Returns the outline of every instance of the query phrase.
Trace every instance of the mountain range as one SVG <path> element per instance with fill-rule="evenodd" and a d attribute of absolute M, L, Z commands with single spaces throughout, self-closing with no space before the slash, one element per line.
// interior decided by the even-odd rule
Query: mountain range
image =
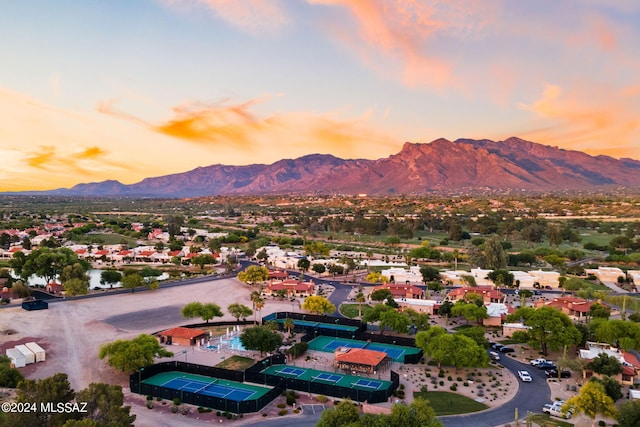
<path fill-rule="evenodd" d="M 200 167 L 187 172 L 149 178 L 133 184 L 126 185 L 114 180 L 92 183 L 80 184 L 68 189 L 60 189 L 37 193 L 52 195 L 87 196 L 188 197 L 223 195 L 296 194 L 418 194 L 430 192 L 464 191 L 477 189 L 502 191 L 511 190 L 539 192 L 570 190 L 587 190 L 613 186 L 637 187 L 640 183 L 640 161 L 629 159 L 617 159 L 606 156 L 592 156 L 582 152 L 562 149 L 511 137 L 503 141 L 460 139 L 453 141 L 438 139 L 428 143 L 405 143 L 399 153 L 375 160 L 355 159 L 347 160 L 324 154 L 314 154 L 292 159 L 284 159 L 271 164 L 254 164 L 241 166 L 215 165 Z"/>

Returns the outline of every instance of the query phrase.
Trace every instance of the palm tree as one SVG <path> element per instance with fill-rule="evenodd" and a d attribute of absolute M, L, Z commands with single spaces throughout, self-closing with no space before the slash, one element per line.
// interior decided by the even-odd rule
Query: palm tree
<path fill-rule="evenodd" d="M 290 318 L 286 318 L 283 323 L 283 326 L 287 331 L 290 337 L 291 333 L 291 329 L 294 328 L 295 324 L 294 319 Z"/>
<path fill-rule="evenodd" d="M 250 299 L 253 305 L 254 317 L 254 324 L 258 323 L 257 322 L 257 318 L 258 304 L 261 303 L 260 308 L 264 307 L 264 300 L 261 296 L 261 293 L 258 291 L 253 291 L 250 295 Z"/>
<path fill-rule="evenodd" d="M 265 305 L 265 301 L 263 298 L 259 298 L 258 300 L 254 302 L 255 309 L 254 314 L 254 324 L 258 323 L 257 322 L 256 315 L 257 312 L 260 312 Z"/>
<path fill-rule="evenodd" d="M 359 291 L 355 297 L 355 300 L 358 304 L 358 317 L 361 317 L 362 315 L 362 302 L 363 304 L 366 300 L 366 299 L 362 291 Z"/>

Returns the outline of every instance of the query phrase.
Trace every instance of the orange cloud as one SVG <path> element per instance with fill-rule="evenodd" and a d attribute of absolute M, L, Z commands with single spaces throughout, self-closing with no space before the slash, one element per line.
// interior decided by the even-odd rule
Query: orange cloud
<path fill-rule="evenodd" d="M 56 160 L 56 152 L 55 147 L 51 146 L 40 146 L 37 151 L 26 156 L 24 160 L 29 166 L 37 168 L 46 168 L 47 165 Z"/>
<path fill-rule="evenodd" d="M 202 4 L 211 10 L 214 14 L 228 23 L 244 31 L 258 35 L 262 35 L 276 32 L 290 21 L 286 8 L 284 8 L 280 0 L 173 0 L 165 1 L 171 5 L 188 6 L 195 4 Z"/>
<path fill-rule="evenodd" d="M 181 106 L 174 109 L 175 117 L 152 128 L 158 132 L 169 136 L 186 140 L 200 144 L 204 143 L 218 147 L 234 148 L 255 153 L 262 153 L 261 157 L 271 160 L 278 160 L 273 148 L 278 147 L 278 151 L 290 157 L 319 152 L 330 153 L 340 156 L 362 156 L 362 152 L 368 152 L 371 145 L 380 144 L 391 149 L 397 145 L 391 137 L 373 127 L 370 123 L 370 114 L 365 114 L 355 119 L 348 120 L 335 118 L 330 114 L 316 114 L 305 112 L 276 113 L 262 118 L 250 110 L 262 100 L 251 100 L 240 104 L 228 105 L 221 103 L 210 105 L 199 103 Z"/>
<path fill-rule="evenodd" d="M 106 152 L 99 147 L 95 146 L 94 147 L 90 147 L 77 154 L 76 158 L 83 159 L 94 159 L 103 156 Z"/>
<path fill-rule="evenodd" d="M 491 8 L 484 5 L 481 9 L 476 2 L 458 1 L 447 1 L 425 2 L 414 0 L 399 0 L 395 2 L 377 2 L 366 0 L 308 0 L 309 3 L 346 8 L 355 21 L 355 25 L 340 20 L 332 21 L 329 25 L 330 31 L 358 55 L 367 65 L 392 78 L 399 78 L 405 84 L 411 87 L 425 86 L 429 87 L 456 86 L 460 84 L 454 75 L 452 64 L 443 58 L 443 54 L 436 52 L 434 39 L 444 35 L 456 37 L 465 36 L 486 25 L 492 13 Z"/>
<path fill-rule="evenodd" d="M 542 143 L 557 145 L 566 148 L 581 150 L 594 154 L 606 154 L 616 157 L 630 157 L 640 158 L 640 150 L 637 146 L 637 142 L 640 138 L 640 95 L 636 85 L 618 90 L 604 86 L 587 86 L 575 85 L 567 89 L 556 85 L 547 85 L 539 99 L 531 104 L 521 104 L 521 108 L 534 113 L 543 124 L 521 133 L 522 136 Z"/>

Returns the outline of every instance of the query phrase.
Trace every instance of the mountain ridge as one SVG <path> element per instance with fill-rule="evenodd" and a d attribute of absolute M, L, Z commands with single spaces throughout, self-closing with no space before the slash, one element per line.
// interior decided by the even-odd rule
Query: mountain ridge
<path fill-rule="evenodd" d="M 342 159 L 330 154 L 311 154 L 293 159 L 282 159 L 270 164 L 254 164 L 238 166 L 216 164 L 174 174 L 146 178 L 137 183 L 126 185 L 114 180 L 78 184 L 71 188 L 38 192 L 36 194 L 81 196 L 194 197 L 200 196 L 309 193 L 419 194 L 428 192 L 479 189 L 532 191 L 584 190 L 601 188 L 607 186 L 638 186 L 640 182 L 640 161 L 626 158 L 618 159 L 607 156 L 594 156 L 578 151 L 559 148 L 511 137 L 503 141 L 464 138 L 453 141 L 441 138 L 428 143 L 405 142 L 400 151 L 387 157 L 372 160 L 360 159 Z"/>

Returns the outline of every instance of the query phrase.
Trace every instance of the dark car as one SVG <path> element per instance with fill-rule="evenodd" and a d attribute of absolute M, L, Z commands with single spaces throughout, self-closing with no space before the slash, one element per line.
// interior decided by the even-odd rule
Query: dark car
<path fill-rule="evenodd" d="M 491 348 L 495 350 L 499 350 L 504 347 L 505 347 L 504 345 L 497 343 L 492 343 L 491 346 Z"/>
<path fill-rule="evenodd" d="M 504 346 L 500 348 L 499 351 L 503 353 L 514 353 L 516 349 L 509 347 Z"/>
<path fill-rule="evenodd" d="M 553 363 L 549 362 L 546 362 L 539 365 L 538 366 L 539 369 L 546 370 L 557 370 L 557 366 Z"/>
<path fill-rule="evenodd" d="M 545 375 L 549 378 L 558 378 L 558 373 L 557 369 L 550 369 L 545 372 Z M 570 378 L 571 376 L 571 372 L 567 370 L 562 370 L 560 373 L 560 378 Z"/>

